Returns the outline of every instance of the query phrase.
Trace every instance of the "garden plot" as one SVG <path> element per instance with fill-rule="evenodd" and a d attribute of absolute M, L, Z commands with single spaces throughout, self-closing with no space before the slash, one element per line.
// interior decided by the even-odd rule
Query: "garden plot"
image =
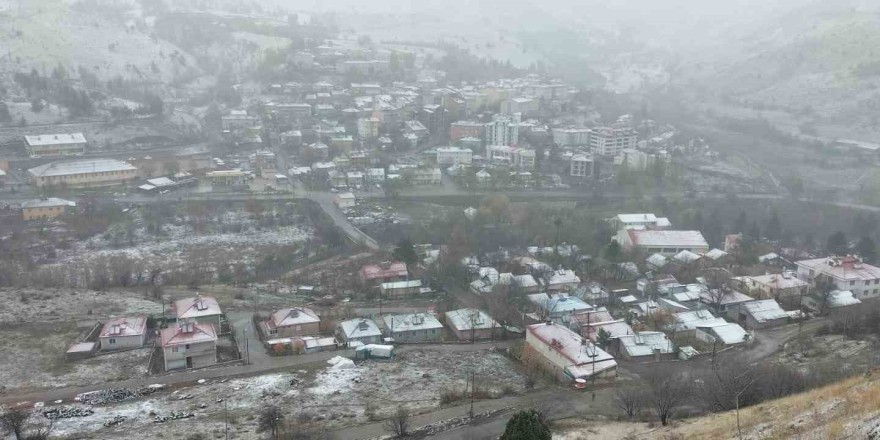
<path fill-rule="evenodd" d="M 142 377 L 146 374 L 149 355 L 149 349 L 143 349 L 103 355 L 83 360 L 69 361 L 65 358 L 65 351 L 83 329 L 68 323 L 61 324 L 42 324 L 10 326 L 0 329 L 0 350 L 7 355 L 0 357 L 0 386 L 5 386 L 7 391 L 16 389 L 29 390 L 78 386 Z"/>

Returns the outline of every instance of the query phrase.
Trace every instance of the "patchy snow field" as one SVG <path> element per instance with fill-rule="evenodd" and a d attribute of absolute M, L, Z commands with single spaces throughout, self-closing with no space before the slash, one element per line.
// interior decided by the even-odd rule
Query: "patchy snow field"
<path fill-rule="evenodd" d="M 82 289 L 24 289 L 2 288 L 0 292 L 0 325 L 19 323 L 73 322 L 84 321 L 91 325 L 96 321 L 110 317 L 143 314 L 151 314 L 160 315 L 162 311 L 161 303 L 148 300 L 131 291 L 113 290 L 98 292 Z"/>
<path fill-rule="evenodd" d="M 127 439 L 154 439 L 178 429 L 205 432 L 223 431 L 224 419 L 227 409 L 230 419 L 230 428 L 236 438 L 255 438 L 256 416 L 259 409 L 268 405 L 279 405 L 289 419 L 308 420 L 330 429 L 367 423 L 366 406 L 368 401 L 379 418 L 390 414 L 401 404 L 413 411 L 425 411 L 439 406 L 441 392 L 449 389 L 464 390 L 466 373 L 475 370 L 478 387 L 499 395 L 507 388 L 519 392 L 524 390 L 524 377 L 517 372 L 512 362 L 501 355 L 490 351 L 468 352 L 435 351 L 426 349 L 406 352 L 389 362 L 368 362 L 357 365 L 344 362 L 337 365 L 319 365 L 316 371 L 301 370 L 242 379 L 218 380 L 179 389 L 173 392 L 163 391 L 141 400 L 103 407 L 94 407 L 95 414 L 81 419 L 63 419 L 56 422 L 58 433 L 66 435 L 74 433 L 96 439 L 114 439 L 124 431 Z M 189 411 L 195 413 L 195 418 L 160 424 L 152 423 L 152 414 L 167 415 L 172 411 Z M 106 428 L 103 423 L 117 415 L 129 418 L 118 427 Z"/>
<path fill-rule="evenodd" d="M 150 349 L 143 349 L 102 355 L 83 360 L 69 361 L 65 359 L 65 353 L 69 345 L 73 343 L 80 331 L 87 331 L 88 327 L 78 327 L 69 323 L 35 324 L 11 326 L 0 328 L 0 351 L 7 355 L 0 357 L 0 386 L 6 387 L 7 391 L 16 389 L 29 390 L 87 385 L 97 383 L 123 380 L 144 376 L 147 371 L 147 364 L 150 353 Z"/>

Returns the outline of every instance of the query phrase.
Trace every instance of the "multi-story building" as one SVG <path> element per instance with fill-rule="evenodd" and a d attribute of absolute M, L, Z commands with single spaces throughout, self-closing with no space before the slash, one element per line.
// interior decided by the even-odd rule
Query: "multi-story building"
<path fill-rule="evenodd" d="M 357 124 L 357 128 L 358 136 L 363 139 L 376 139 L 379 135 L 380 119 L 373 117 L 363 118 L 358 119 Z"/>
<path fill-rule="evenodd" d="M 571 330 L 562 325 L 550 323 L 529 325 L 526 330 L 526 346 L 523 353 L 523 357 L 527 362 L 536 364 L 560 381 L 567 383 L 572 382 L 577 379 L 608 378 L 616 376 L 617 364 L 611 355 Z"/>
<path fill-rule="evenodd" d="M 96 159 L 92 160 L 85 160 L 65 162 L 55 162 L 28 169 L 28 179 L 31 184 L 38 187 L 53 186 L 85 187 L 90 186 L 108 186 L 122 184 L 137 177 L 137 168 L 125 162 L 112 159 Z"/>
<path fill-rule="evenodd" d="M 458 121 L 450 124 L 450 142 L 457 142 L 466 138 L 475 138 L 482 141 L 485 132 L 486 124 L 472 121 Z"/>
<path fill-rule="evenodd" d="M 575 177 L 589 177 L 593 176 L 593 169 L 594 161 L 592 157 L 585 154 L 574 154 L 570 160 L 570 176 Z"/>
<path fill-rule="evenodd" d="M 33 158 L 81 155 L 85 153 L 87 142 L 82 133 L 72 133 L 70 134 L 56 134 L 29 136 L 25 136 L 25 143 L 28 154 Z"/>
<path fill-rule="evenodd" d="M 536 154 L 535 150 L 508 146 L 504 145 L 490 145 L 486 147 L 486 158 L 493 162 L 502 163 L 516 168 L 525 169 L 534 169 L 536 161 Z"/>
<path fill-rule="evenodd" d="M 590 146 L 596 154 L 603 156 L 618 156 L 623 149 L 635 148 L 638 140 L 638 136 L 636 130 L 625 128 L 617 128 L 602 127 L 590 130 Z"/>
<path fill-rule="evenodd" d="M 448 132 L 448 111 L 441 105 L 432 104 L 430 105 L 425 105 L 421 110 L 419 114 L 419 119 L 433 137 L 442 136 Z"/>
<path fill-rule="evenodd" d="M 259 125 L 259 119 L 255 116 L 248 115 L 247 110 L 231 110 L 229 114 L 221 117 L 221 128 L 225 131 L 233 131 L 242 130 L 255 127 Z"/>
<path fill-rule="evenodd" d="M 289 123 L 295 123 L 310 118 L 312 114 L 312 106 L 307 103 L 291 103 L 277 104 L 271 103 L 266 105 L 267 110 L 275 115 L 282 120 Z"/>
<path fill-rule="evenodd" d="M 66 213 L 77 206 L 75 202 L 57 198 L 47 198 L 43 199 L 26 200 L 21 203 L 22 218 L 26 221 L 38 219 L 50 219 L 58 217 Z"/>
<path fill-rule="evenodd" d="M 217 364 L 217 335 L 216 328 L 211 324 L 201 324 L 189 321 L 181 321 L 161 331 L 160 342 L 163 350 L 165 371 L 180 369 L 199 368 Z"/>
<path fill-rule="evenodd" d="M 859 256 L 836 256 L 830 257 L 800 261 L 796 262 L 798 278 L 807 282 L 814 283 L 818 277 L 822 276 L 831 281 L 838 291 L 850 291 L 858 298 L 867 298 L 880 296 L 880 268 L 864 263 Z"/>
<path fill-rule="evenodd" d="M 293 307 L 279 310 L 271 314 L 268 320 L 263 323 L 263 329 L 270 338 L 287 338 L 312 335 L 317 335 L 320 331 L 320 318 L 312 309 L 305 307 Z"/>
<path fill-rule="evenodd" d="M 472 161 L 473 152 L 469 149 L 450 146 L 451 147 L 440 147 L 436 149 L 437 159 L 436 158 L 438 165 L 445 166 L 460 164 L 467 165 L 471 165 Z"/>
<path fill-rule="evenodd" d="M 512 146 L 518 143 L 519 139 L 519 127 L 520 119 L 517 115 L 513 116 L 502 116 L 496 115 L 492 122 L 485 124 L 485 134 L 487 145 L 503 145 Z"/>
<path fill-rule="evenodd" d="M 618 230 L 623 229 L 665 229 L 671 227 L 671 223 L 667 217 L 658 217 L 652 213 L 637 213 L 635 214 L 619 214 L 610 220 Z"/>
<path fill-rule="evenodd" d="M 584 128 L 554 128 L 552 130 L 553 142 L 561 147 L 582 146 L 587 146 L 590 142 L 590 129 Z"/>

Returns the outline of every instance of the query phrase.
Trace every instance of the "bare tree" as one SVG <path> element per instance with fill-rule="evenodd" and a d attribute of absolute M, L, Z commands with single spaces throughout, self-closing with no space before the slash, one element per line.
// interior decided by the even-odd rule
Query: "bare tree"
<path fill-rule="evenodd" d="M 35 418 L 35 413 L 23 408 L 12 408 L 0 414 L 0 427 L 5 433 L 13 435 L 16 440 L 47 440 L 53 429 L 54 421 L 50 419 L 48 423 L 44 424 L 39 418 Z"/>
<path fill-rule="evenodd" d="M 257 432 L 270 432 L 272 440 L 276 440 L 283 425 L 284 415 L 280 408 L 274 405 L 270 405 L 260 410 L 257 423 L 258 425 Z"/>
<path fill-rule="evenodd" d="M 645 402 L 645 394 L 643 390 L 634 386 L 627 386 L 616 389 L 618 390 L 614 392 L 614 404 L 630 419 L 636 416 L 642 408 Z"/>
<path fill-rule="evenodd" d="M 679 372 L 671 368 L 665 367 L 659 367 L 651 369 L 646 378 L 648 388 L 647 395 L 648 400 L 653 407 L 662 425 L 666 426 L 673 416 L 676 409 L 688 398 L 691 393 L 689 384 Z"/>
<path fill-rule="evenodd" d="M 24 440 L 25 431 L 28 425 L 31 414 L 27 411 L 19 408 L 20 409 L 11 409 L 6 411 L 0 415 L 0 427 L 8 434 L 13 434 L 16 440 Z"/>
<path fill-rule="evenodd" d="M 632 418 L 637 414 L 644 404 L 645 398 L 644 392 L 639 388 L 632 386 L 618 388 L 616 391 L 614 400 L 617 407 L 623 411 L 628 418 Z"/>
<path fill-rule="evenodd" d="M 396 411 L 385 423 L 386 428 L 397 438 L 404 438 L 409 434 L 410 426 L 410 415 L 408 410 L 402 406 L 399 406 Z"/>

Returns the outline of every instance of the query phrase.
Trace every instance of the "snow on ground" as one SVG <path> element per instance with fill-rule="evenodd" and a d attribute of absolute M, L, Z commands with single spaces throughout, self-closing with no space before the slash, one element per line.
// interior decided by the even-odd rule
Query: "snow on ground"
<path fill-rule="evenodd" d="M 92 324 L 96 321 L 111 317 L 144 314 L 161 314 L 162 308 L 161 303 L 148 300 L 138 296 L 134 292 L 112 290 L 100 292 L 80 289 L 23 289 L 5 288 L 0 290 L 0 324 L 61 322 L 82 321 Z"/>
<path fill-rule="evenodd" d="M 170 431 L 172 424 L 153 424 L 150 412 L 166 416 L 172 411 L 189 411 L 195 413 L 195 419 L 172 422 L 177 429 L 198 429 L 208 432 L 218 426 L 222 429 L 225 410 L 229 411 L 232 427 L 238 435 L 255 431 L 255 411 L 268 405 L 277 405 L 292 419 L 310 420 L 331 429 L 369 422 L 365 411 L 368 401 L 380 417 L 390 414 L 401 404 L 415 411 L 429 410 L 439 406 L 441 392 L 452 389 L 463 391 L 467 373 L 474 370 L 479 388 L 492 390 L 497 397 L 505 387 L 519 392 L 524 390 L 525 379 L 517 371 L 512 362 L 500 354 L 484 350 L 475 352 L 450 352 L 425 349 L 406 352 L 391 361 L 373 361 L 355 364 L 348 360 L 335 364 L 318 364 L 306 370 L 227 380 L 210 380 L 206 383 L 179 389 L 173 392 L 161 391 L 142 400 L 95 408 L 97 414 L 83 419 L 59 421 L 58 426 L 65 434 L 87 429 L 90 438 L 112 439 L 121 432 L 132 433 L 134 439 L 146 438 Z M 103 421 L 112 419 L 116 415 L 125 415 L 129 419 L 117 428 L 103 428 Z"/>

